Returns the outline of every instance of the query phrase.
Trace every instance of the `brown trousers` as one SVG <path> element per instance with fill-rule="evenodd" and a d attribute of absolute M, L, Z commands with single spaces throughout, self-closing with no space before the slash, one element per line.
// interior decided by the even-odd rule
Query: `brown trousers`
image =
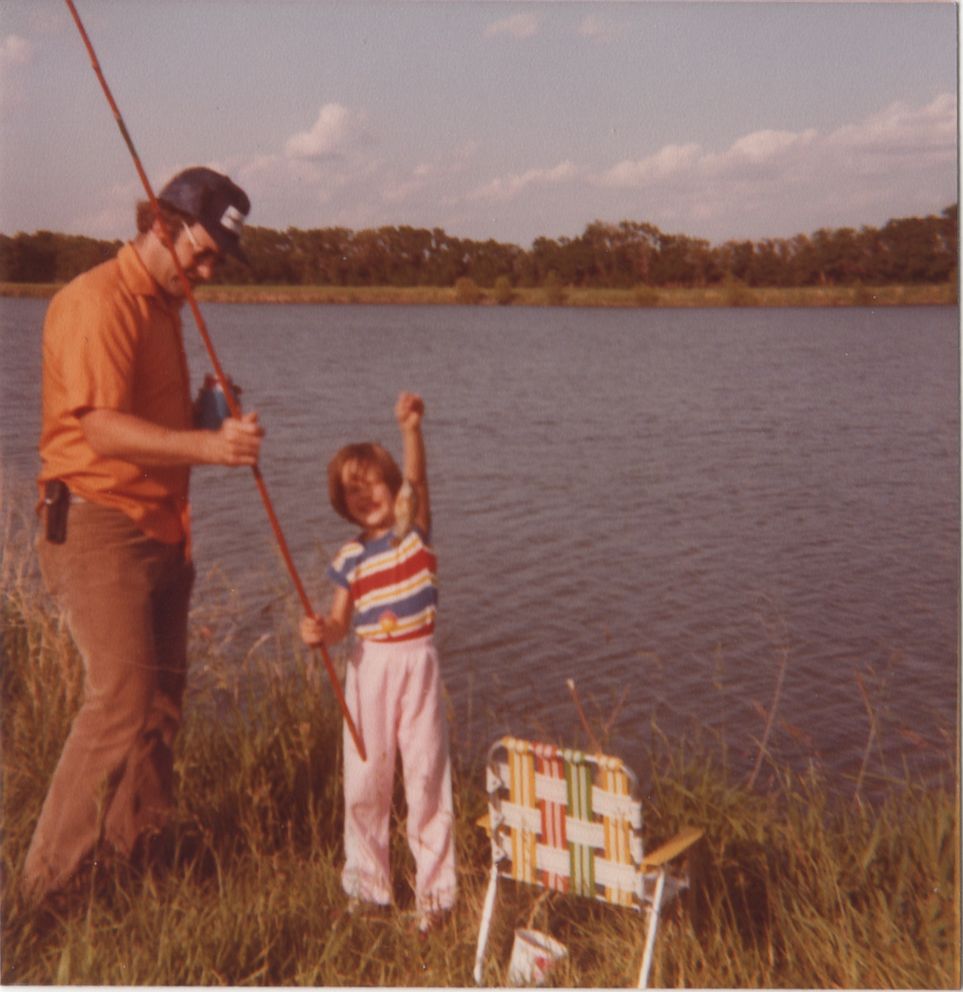
<path fill-rule="evenodd" d="M 51 783 L 24 863 L 24 890 L 35 901 L 63 886 L 102 839 L 124 856 L 131 854 L 139 838 L 162 827 L 173 802 L 173 742 L 180 723 L 187 667 L 187 617 L 194 570 L 181 545 L 166 545 L 148 537 L 122 512 L 88 503 L 74 503 L 70 509 L 66 543 L 53 546 L 40 534 L 38 550 L 44 582 L 63 610 L 85 668 L 84 701 L 73 722 Z"/>

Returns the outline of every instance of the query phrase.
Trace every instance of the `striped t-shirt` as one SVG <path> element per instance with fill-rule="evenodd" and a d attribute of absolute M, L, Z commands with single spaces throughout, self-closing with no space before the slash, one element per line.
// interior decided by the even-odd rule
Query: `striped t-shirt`
<path fill-rule="evenodd" d="M 356 538 L 342 548 L 328 567 L 328 575 L 336 583 L 349 591 L 353 605 L 353 630 L 358 637 L 378 641 L 401 641 L 429 635 L 434 629 L 437 609 L 436 558 L 421 530 L 416 527 L 395 547 L 393 532 L 368 542 Z"/>

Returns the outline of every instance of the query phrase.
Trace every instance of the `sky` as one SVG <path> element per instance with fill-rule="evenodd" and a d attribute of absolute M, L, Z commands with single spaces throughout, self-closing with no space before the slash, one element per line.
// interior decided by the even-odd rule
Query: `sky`
<path fill-rule="evenodd" d="M 443 229 L 452 236 L 529 246 L 539 236 L 576 238 L 590 222 L 631 220 L 710 241 L 791 237 L 825 228 L 880 226 L 893 217 L 936 215 L 958 198 L 958 6 L 954 3 L 669 2 L 416 0 L 74 0 L 154 189 L 186 165 L 205 164 L 231 175 L 251 196 L 249 223 L 276 229 L 397 225 Z M 132 237 L 134 203 L 144 192 L 66 5 L 60 0 L 0 0 L 0 232 L 50 230 L 102 238 Z"/>

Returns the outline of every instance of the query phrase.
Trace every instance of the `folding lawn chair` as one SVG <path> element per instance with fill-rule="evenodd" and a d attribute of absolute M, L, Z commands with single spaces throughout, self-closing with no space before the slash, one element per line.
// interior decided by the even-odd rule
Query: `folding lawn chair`
<path fill-rule="evenodd" d="M 687 827 L 653 853 L 644 856 L 641 835 L 642 812 L 635 776 L 619 758 L 582 752 L 505 736 L 491 747 L 487 766 L 488 822 L 492 848 L 492 868 L 482 914 L 473 974 L 476 984 L 482 984 L 482 971 L 499 876 L 579 896 L 589 897 L 634 910 L 648 917 L 638 988 L 647 988 L 661 908 L 689 884 L 687 876 L 669 874 L 667 865 L 703 835 L 701 830 Z"/>

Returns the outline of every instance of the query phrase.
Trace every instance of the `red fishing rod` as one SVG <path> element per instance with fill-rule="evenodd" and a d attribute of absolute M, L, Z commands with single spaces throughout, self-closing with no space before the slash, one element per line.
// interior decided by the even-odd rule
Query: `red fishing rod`
<path fill-rule="evenodd" d="M 92 44 L 73 1 L 65 0 L 90 57 L 91 63 L 134 163 L 137 172 L 155 215 L 160 222 L 161 239 L 174 262 L 177 274 L 214 371 L 215 377 L 223 392 L 232 417 L 240 419 L 241 411 L 216 354 L 210 335 L 189 281 L 174 247 L 174 243 L 160 210 L 158 202 L 127 128 L 102 71 Z M 306 615 L 316 616 L 294 563 L 259 467 L 255 464 L 251 469 L 277 543 Z M 344 695 L 326 647 L 322 642 L 319 647 L 327 672 L 347 726 L 362 760 L 366 760 L 366 750 L 348 709 Z"/>

